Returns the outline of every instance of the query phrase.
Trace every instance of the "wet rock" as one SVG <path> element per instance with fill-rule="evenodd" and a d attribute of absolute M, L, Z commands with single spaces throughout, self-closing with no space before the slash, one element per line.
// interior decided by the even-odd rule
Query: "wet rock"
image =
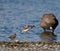
<path fill-rule="evenodd" d="M 51 13 L 48 14 L 44 14 L 40 22 L 40 26 L 44 29 L 45 32 L 47 28 L 47 30 L 52 30 L 53 33 L 58 24 L 58 21 L 55 15 Z"/>

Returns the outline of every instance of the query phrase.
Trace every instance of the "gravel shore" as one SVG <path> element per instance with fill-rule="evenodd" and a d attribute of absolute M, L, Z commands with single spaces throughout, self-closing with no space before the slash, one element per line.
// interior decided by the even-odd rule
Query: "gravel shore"
<path fill-rule="evenodd" d="M 0 42 L 0 51 L 60 51 L 60 43 L 56 42 Z"/>

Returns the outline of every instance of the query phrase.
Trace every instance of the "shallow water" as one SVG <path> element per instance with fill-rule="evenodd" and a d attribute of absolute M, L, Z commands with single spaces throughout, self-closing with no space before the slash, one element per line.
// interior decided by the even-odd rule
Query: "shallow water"
<path fill-rule="evenodd" d="M 55 15 L 59 22 L 60 22 L 60 0 L 0 0 L 0 41 L 10 41 L 10 39 L 8 37 L 12 34 L 16 33 L 17 35 L 16 40 L 25 41 L 36 41 L 34 42 L 39 41 L 41 41 L 42 40 L 40 36 L 42 35 L 40 34 L 44 31 L 43 30 L 39 25 L 39 23 L 43 14 L 47 13 L 51 13 L 55 14 Z M 24 25 L 35 25 L 36 27 L 32 29 L 25 33 L 22 33 L 21 30 Z M 57 39 L 55 40 L 60 42 L 60 30 L 59 32 L 60 28 L 59 25 L 60 27 L 60 23 L 55 30 L 54 34 L 58 37 L 55 38 Z"/>

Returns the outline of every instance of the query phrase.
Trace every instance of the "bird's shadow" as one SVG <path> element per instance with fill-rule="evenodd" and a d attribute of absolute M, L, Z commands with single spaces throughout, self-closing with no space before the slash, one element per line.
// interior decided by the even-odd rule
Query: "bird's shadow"
<path fill-rule="evenodd" d="M 41 33 L 40 32 L 40 36 L 41 42 L 56 42 L 57 36 L 55 33 L 46 31 Z"/>

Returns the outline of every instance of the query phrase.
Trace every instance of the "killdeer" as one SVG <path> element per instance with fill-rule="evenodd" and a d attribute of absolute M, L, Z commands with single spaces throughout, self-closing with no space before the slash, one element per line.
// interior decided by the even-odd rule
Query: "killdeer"
<path fill-rule="evenodd" d="M 23 26 L 22 32 L 26 32 L 35 27 L 34 25 L 27 25 Z"/>

